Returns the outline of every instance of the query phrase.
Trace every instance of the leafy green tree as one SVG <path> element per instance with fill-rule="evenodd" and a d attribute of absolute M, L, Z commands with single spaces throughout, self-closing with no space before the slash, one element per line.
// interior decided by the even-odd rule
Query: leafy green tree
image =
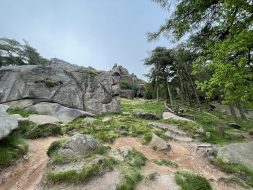
<path fill-rule="evenodd" d="M 188 40 L 188 44 L 190 48 L 198 53 L 199 57 L 195 62 L 193 72 L 197 78 L 204 73 L 211 73 L 210 77 L 198 81 L 197 83 L 201 90 L 206 92 L 210 98 L 219 95 L 224 101 L 230 105 L 231 109 L 231 113 L 233 113 L 233 106 L 237 106 L 240 111 L 242 118 L 245 118 L 243 106 L 252 105 L 253 95 L 252 91 L 253 87 L 253 65 L 252 61 L 253 37 L 253 5 L 251 1 L 245 0 L 208 0 L 204 1 L 196 0 L 186 0 L 174 1 L 175 9 L 170 6 L 170 1 L 166 0 L 153 0 L 163 7 L 169 9 L 172 13 L 169 19 L 160 28 L 157 32 L 147 34 L 150 40 L 155 39 L 163 34 L 173 40 L 178 40 L 187 35 L 192 34 Z"/>

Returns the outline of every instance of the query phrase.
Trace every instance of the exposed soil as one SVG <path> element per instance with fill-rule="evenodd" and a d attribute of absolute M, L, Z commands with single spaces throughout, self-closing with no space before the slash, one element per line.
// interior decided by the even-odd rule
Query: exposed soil
<path fill-rule="evenodd" d="M 142 145 L 138 139 L 129 137 L 118 138 L 112 145 L 112 148 L 115 149 L 122 146 L 130 146 L 143 153 L 149 160 L 156 159 L 165 159 L 170 160 L 175 162 L 180 166 L 177 169 L 164 166 L 160 166 L 155 164 L 150 161 L 142 169 L 144 176 L 153 172 L 156 172 L 162 175 L 173 175 L 177 171 L 182 171 L 182 170 L 195 172 L 205 177 L 209 181 L 212 186 L 214 190 L 242 190 L 243 188 L 233 183 L 226 183 L 231 176 L 228 175 L 222 172 L 217 168 L 211 164 L 209 162 L 203 155 L 202 151 L 196 151 L 197 147 L 200 143 L 196 142 L 189 142 L 171 141 L 167 142 L 172 146 L 172 151 L 168 152 L 163 152 L 159 151 L 159 152 L 153 150 L 148 146 Z"/>
<path fill-rule="evenodd" d="M 0 173 L 0 190 L 32 190 L 37 189 L 37 186 L 41 179 L 48 160 L 47 154 L 46 153 L 48 148 L 52 142 L 59 139 L 61 137 L 50 137 L 46 138 L 43 138 L 34 140 L 30 140 L 28 141 L 29 145 L 29 149 L 28 154 L 23 157 L 23 158 L 18 160 L 10 166 L 2 171 Z"/>

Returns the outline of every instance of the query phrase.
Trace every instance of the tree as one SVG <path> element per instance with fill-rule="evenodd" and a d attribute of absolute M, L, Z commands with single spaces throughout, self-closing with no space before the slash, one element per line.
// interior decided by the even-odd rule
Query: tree
<path fill-rule="evenodd" d="M 253 37 L 253 33 L 252 29 L 253 23 L 253 5 L 251 1 L 243 0 L 209 0 L 205 1 L 195 0 L 188 0 L 174 1 L 176 5 L 175 9 L 170 9 L 169 4 L 169 0 L 154 0 L 163 7 L 169 8 L 172 13 L 171 17 L 167 20 L 165 24 L 161 26 L 158 32 L 148 34 L 149 40 L 156 39 L 163 33 L 172 40 L 178 40 L 191 33 L 188 43 L 189 47 L 198 53 L 199 57 L 194 63 L 193 72 L 197 78 L 205 71 L 212 74 L 206 79 L 197 81 L 198 87 L 207 94 L 210 98 L 218 95 L 222 98 L 224 102 L 230 104 L 230 107 L 237 106 L 241 112 L 241 117 L 244 118 L 244 111 L 242 105 L 246 106 L 252 103 L 253 95 L 252 91 L 253 87 L 253 65 L 252 61 Z"/>
<path fill-rule="evenodd" d="M 28 42 L 24 40 L 24 44 L 19 43 L 19 42 L 14 39 L 2 38 L 0 38 L 0 67 L 2 66 L 15 65 L 42 65 L 47 63 L 47 59 L 44 58 L 40 56 L 40 55 L 35 48 L 31 47 Z"/>
<path fill-rule="evenodd" d="M 159 88 L 158 90 L 159 82 L 159 81 L 163 81 L 163 83 L 166 89 L 166 98 L 168 102 L 172 105 L 173 104 L 172 95 L 170 88 L 169 82 L 171 75 L 174 75 L 173 64 L 173 60 L 172 51 L 169 49 L 164 48 L 166 47 L 156 47 L 151 53 L 149 57 L 144 60 L 144 64 L 148 66 L 152 66 L 151 71 L 149 77 L 153 83 L 156 82 L 157 94 L 157 99 L 158 97 Z"/>

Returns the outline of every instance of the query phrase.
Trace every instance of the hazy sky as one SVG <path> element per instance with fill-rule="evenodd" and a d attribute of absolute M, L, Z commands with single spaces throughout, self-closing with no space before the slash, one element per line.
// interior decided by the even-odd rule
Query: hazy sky
<path fill-rule="evenodd" d="M 154 42 L 148 42 L 146 36 L 146 32 L 156 31 L 165 20 L 168 14 L 156 4 L 149 0 L 0 0 L 0 37 L 14 38 L 19 40 L 25 39 L 34 47 L 39 51 L 41 55 L 47 58 L 51 58 L 56 57 L 77 65 L 87 66 L 91 66 L 98 69 L 109 70 L 116 63 L 122 65 L 142 78 L 144 74 L 149 70 L 143 64 L 143 60 L 148 54 L 147 52 L 158 46 L 165 46 L 169 47 L 171 45 L 169 41 L 162 38 L 158 41 Z"/>

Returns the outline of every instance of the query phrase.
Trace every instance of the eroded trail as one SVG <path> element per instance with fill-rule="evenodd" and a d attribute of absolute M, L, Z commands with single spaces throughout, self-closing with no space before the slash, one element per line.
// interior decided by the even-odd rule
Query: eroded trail
<path fill-rule="evenodd" d="M 118 139 L 113 143 L 112 148 L 117 148 L 123 146 L 130 146 L 141 152 L 149 159 L 148 163 L 144 166 L 142 170 L 143 174 L 148 174 L 154 172 L 165 175 L 167 174 L 169 175 L 173 174 L 177 171 L 183 171 L 181 170 L 191 171 L 199 174 L 204 176 L 211 184 L 214 190 L 239 190 L 244 189 L 235 184 L 226 183 L 226 181 L 230 176 L 222 172 L 214 166 L 196 150 L 198 143 L 196 142 L 189 142 L 171 141 L 167 142 L 172 146 L 172 151 L 168 152 L 158 152 L 153 150 L 149 147 L 141 144 L 138 139 L 129 137 L 124 137 Z M 170 160 L 176 162 L 179 166 L 179 168 L 172 168 L 164 166 L 160 166 L 155 164 L 151 161 L 149 161 L 153 159 L 165 159 Z"/>
<path fill-rule="evenodd" d="M 42 177 L 44 168 L 45 168 L 48 160 L 47 154 L 47 150 L 50 145 L 53 141 L 57 140 L 61 137 L 50 137 L 46 138 L 38 139 L 34 140 L 30 140 L 28 141 L 29 145 L 29 148 L 26 160 L 25 158 L 16 161 L 14 164 L 0 172 L 0 190 L 32 190 L 37 189 L 37 185 L 40 181 Z"/>

